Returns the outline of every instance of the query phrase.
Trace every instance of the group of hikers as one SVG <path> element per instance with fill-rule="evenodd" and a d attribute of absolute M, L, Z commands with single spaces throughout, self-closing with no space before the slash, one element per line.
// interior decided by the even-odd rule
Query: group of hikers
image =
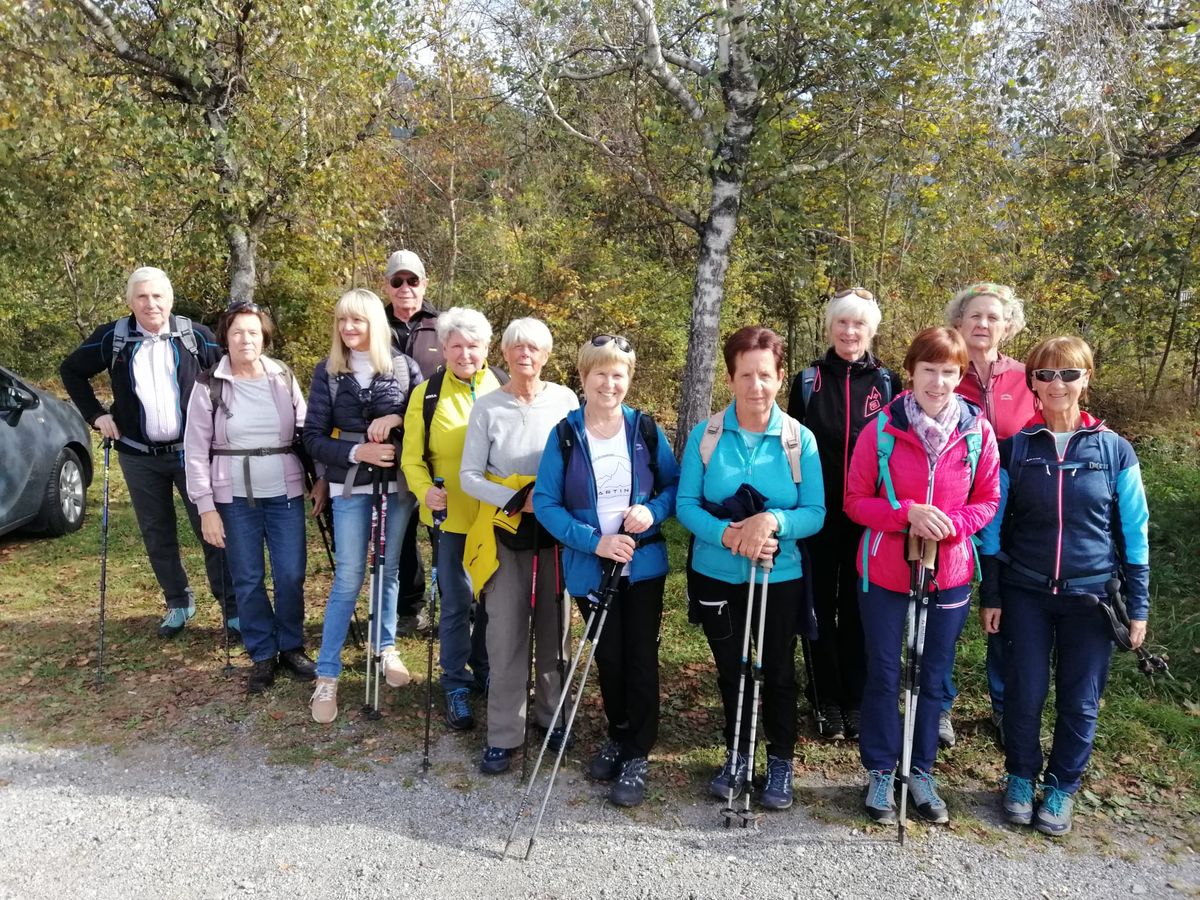
<path fill-rule="evenodd" d="M 798 710 L 796 643 L 804 643 L 807 698 L 825 738 L 857 741 L 868 778 L 864 809 L 875 822 L 896 822 L 898 792 L 930 823 L 950 820 L 933 775 L 939 745 L 952 746 L 955 648 L 977 579 L 992 716 L 1006 762 L 1005 819 L 1057 836 L 1070 831 L 1074 795 L 1089 761 L 1114 635 L 1098 596 L 1119 583 L 1132 646 L 1143 641 L 1148 613 L 1148 512 L 1137 459 L 1129 443 L 1081 408 L 1095 367 L 1089 345 L 1073 335 L 1044 339 L 1020 363 L 1000 351 L 1024 326 L 1023 302 L 1005 285 L 979 282 L 957 293 L 946 308 L 946 324 L 916 334 L 898 372 L 885 367 L 870 349 L 882 316 L 876 297 L 861 287 L 835 292 L 824 309 L 828 351 L 792 380 L 786 414 L 775 401 L 787 378 L 783 340 L 768 328 L 747 325 L 730 334 L 722 349 L 732 403 L 692 430 L 680 461 L 652 417 L 624 403 L 636 370 L 636 350 L 625 336 L 598 333 L 577 350 L 581 394 L 541 378 L 554 343 L 547 325 L 531 317 L 508 322 L 499 342 L 505 370 L 487 365 L 493 330 L 481 312 L 459 307 L 440 312 L 425 301 L 426 270 L 416 253 L 400 249 L 386 260 L 383 300 L 365 288 L 348 291 L 333 306 L 330 353 L 316 365 L 306 398 L 288 366 L 270 357 L 273 320 L 254 302 L 232 302 L 214 332 L 172 312 L 172 283 L 159 268 L 139 268 L 127 280 L 130 315 L 101 326 L 61 364 L 63 382 L 80 412 L 116 449 L 148 557 L 167 600 L 159 635 L 175 637 L 195 613 L 195 598 L 180 559 L 173 494 L 178 489 L 204 550 L 209 586 L 222 607 L 227 635 L 242 641 L 252 662 L 248 691 L 269 689 L 279 669 L 314 684 L 310 715 L 325 725 L 337 717 L 342 653 L 373 555 L 368 657 L 388 686 L 404 687 L 411 676 L 395 645 L 400 623 L 415 616 L 408 586 L 423 584 L 416 523 L 428 529 L 442 608 L 437 627 L 445 723 L 459 732 L 475 727 L 474 696 L 486 697 L 486 739 L 479 770 L 491 776 L 507 770 L 533 722 L 556 751 L 572 739 L 560 717 L 573 602 L 586 618 L 603 602 L 606 625 L 593 646 L 608 733 L 587 766 L 617 805 L 642 803 L 660 716 L 658 644 L 669 561 L 661 524 L 674 514 L 692 535 L 687 564 L 688 613 L 710 645 L 724 714 L 725 759 L 708 788 L 727 802 L 752 790 L 759 695 L 767 765 L 756 801 L 771 811 L 791 807 Z M 305 648 L 306 495 L 320 516 L 332 511 L 335 567 L 315 663 Z M 1039 736 L 1053 662 L 1057 717 L 1048 761 Z M 89 381 L 106 370 L 112 383 L 112 407 L 100 404 Z M 902 724 L 898 701 L 904 682 L 911 701 Z M 269 555 L 274 600 L 267 592 L 264 547 Z"/>

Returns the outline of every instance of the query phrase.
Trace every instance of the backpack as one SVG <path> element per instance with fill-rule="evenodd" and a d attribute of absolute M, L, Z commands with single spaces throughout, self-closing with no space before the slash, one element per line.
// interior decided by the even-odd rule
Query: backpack
<path fill-rule="evenodd" d="M 148 339 L 146 335 L 130 335 L 129 316 L 122 316 L 116 323 L 113 333 L 110 366 L 114 363 L 126 343 L 139 343 Z M 187 350 L 199 361 L 199 347 L 191 319 L 185 316 L 175 315 L 177 330 L 169 332 L 166 337 L 179 338 Z"/>
<path fill-rule="evenodd" d="M 813 365 L 803 370 L 800 376 L 801 384 L 801 395 L 806 414 L 819 374 L 817 366 Z M 880 366 L 877 371 L 878 376 L 883 377 L 880 386 L 882 397 L 882 405 L 886 406 L 892 399 L 892 388 L 893 384 L 891 371 L 885 367 Z"/>
<path fill-rule="evenodd" d="M 422 416 L 424 428 L 424 437 L 423 458 L 428 469 L 432 474 L 432 468 L 430 460 L 430 431 L 447 369 L 441 365 L 429 379 L 423 398 L 422 409 Z M 489 365 L 488 369 L 501 385 L 507 384 L 509 380 L 508 374 L 502 369 Z"/>
<path fill-rule="evenodd" d="M 653 481 L 651 496 L 656 496 L 658 492 L 659 472 L 657 457 L 659 442 L 659 434 L 657 426 L 652 418 L 638 411 L 636 417 L 638 430 L 649 456 L 649 466 Z M 570 456 L 575 446 L 574 431 L 565 417 L 554 427 L 562 457 L 563 470 L 565 475 Z"/>
<path fill-rule="evenodd" d="M 782 422 L 781 439 L 791 472 L 793 484 L 801 484 L 801 434 L 799 421 L 784 413 Z M 707 468 L 724 428 L 724 410 L 710 417 L 706 424 L 699 448 L 702 465 Z"/>

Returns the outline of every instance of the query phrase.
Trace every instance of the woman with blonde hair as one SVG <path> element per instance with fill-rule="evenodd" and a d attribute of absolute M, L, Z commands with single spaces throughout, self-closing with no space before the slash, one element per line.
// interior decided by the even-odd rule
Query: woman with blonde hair
<path fill-rule="evenodd" d="M 343 294 L 335 307 L 330 354 L 315 366 L 303 432 L 304 445 L 314 460 L 324 465 L 332 503 L 336 543 L 336 570 L 326 610 L 317 669 L 317 686 L 310 703 L 314 720 L 325 725 L 337 716 L 337 680 L 341 671 L 341 651 L 364 577 L 372 517 L 372 491 L 376 472 L 381 472 L 386 499 L 386 540 L 381 618 L 371 637 L 378 643 L 368 651 L 378 655 L 382 674 L 390 686 L 401 687 L 411 678 L 395 647 L 398 586 L 397 575 L 401 539 L 417 504 L 397 466 L 397 439 L 393 432 L 401 428 L 411 389 L 423 379 L 414 360 L 402 354 L 392 355 L 391 336 L 381 299 L 369 290 L 356 289 Z"/>

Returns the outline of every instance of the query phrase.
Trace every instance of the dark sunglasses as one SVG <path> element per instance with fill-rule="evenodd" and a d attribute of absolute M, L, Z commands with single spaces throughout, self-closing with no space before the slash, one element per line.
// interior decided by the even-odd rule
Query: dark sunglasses
<path fill-rule="evenodd" d="M 837 300 L 852 295 L 868 301 L 877 302 L 873 294 L 864 288 L 860 287 L 851 287 L 839 291 L 833 294 L 831 299 Z"/>
<path fill-rule="evenodd" d="M 226 310 L 226 314 L 232 314 L 244 312 L 257 313 L 261 311 L 259 306 L 254 302 L 246 300 L 235 300 L 229 304 Z"/>
<path fill-rule="evenodd" d="M 1087 370 L 1080 368 L 1069 368 L 1057 369 L 1041 368 L 1033 371 L 1032 375 L 1037 381 L 1048 384 L 1052 383 L 1057 377 L 1064 383 L 1069 383 L 1077 381 L 1084 375 Z"/>
<path fill-rule="evenodd" d="M 407 276 L 396 274 L 391 279 L 390 283 L 392 288 L 399 288 L 406 284 L 411 287 L 416 287 L 420 285 L 421 281 L 421 277 L 414 274 Z"/>
<path fill-rule="evenodd" d="M 592 346 L 600 347 L 606 345 L 611 342 L 615 344 L 618 350 L 625 353 L 632 353 L 632 346 L 628 340 L 621 336 L 606 334 L 601 334 L 593 337 L 590 342 Z"/>

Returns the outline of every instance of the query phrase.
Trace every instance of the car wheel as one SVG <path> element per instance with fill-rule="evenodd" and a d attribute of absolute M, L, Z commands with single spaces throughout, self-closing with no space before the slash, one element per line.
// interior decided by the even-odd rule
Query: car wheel
<path fill-rule="evenodd" d="M 81 527 L 84 518 L 86 498 L 82 466 L 76 453 L 69 448 L 63 448 L 57 458 L 47 481 L 38 528 L 45 533 L 56 536 L 75 531 Z"/>

